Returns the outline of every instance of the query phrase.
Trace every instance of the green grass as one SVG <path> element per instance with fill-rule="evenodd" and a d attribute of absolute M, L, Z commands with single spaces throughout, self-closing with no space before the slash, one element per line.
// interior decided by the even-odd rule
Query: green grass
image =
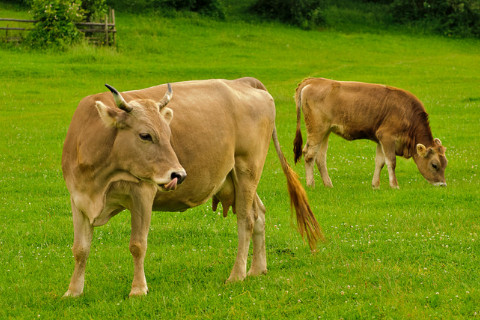
<path fill-rule="evenodd" d="M 480 115 L 480 41 L 380 32 L 304 31 L 274 23 L 252 24 L 240 21 L 227 23 L 186 15 L 175 18 L 142 17 L 117 12 L 118 49 L 79 46 L 67 52 L 32 52 L 19 48 L 0 48 L 0 250 L 0 318 L 43 318 L 106 319 L 113 318 L 244 319 L 383 318 L 387 319 L 452 318 L 471 318 L 480 315 L 479 263 L 480 195 L 478 134 Z M 285 181 L 273 148 L 269 152 L 258 192 L 267 207 L 266 245 L 269 274 L 232 284 L 224 284 L 234 260 L 237 245 L 235 215 L 224 218 L 210 211 L 211 203 L 182 213 L 153 213 L 145 268 L 150 291 L 146 298 L 127 299 L 134 270 L 128 248 L 130 221 L 128 211 L 120 214 L 103 227 L 96 228 L 86 276 L 85 295 L 77 299 L 60 299 L 68 286 L 74 263 L 71 251 L 73 232 L 68 196 L 60 168 L 62 144 L 75 107 L 82 97 L 105 90 L 103 83 L 108 82 L 120 90 L 136 89 L 167 82 L 213 78 L 233 78 L 253 75 L 265 84 L 275 99 L 277 107 L 277 127 L 284 152 L 291 163 L 295 125 L 294 88 L 304 77 L 314 76 L 388 84 L 409 90 L 423 101 L 430 116 L 432 131 L 446 145 L 449 164 L 446 173 L 448 188 L 434 188 L 423 179 L 412 161 L 398 159 L 397 174 L 401 190 L 390 190 L 386 171 L 382 173 L 381 190 L 373 191 L 370 186 L 374 165 L 375 144 L 367 141 L 348 142 L 332 136 L 327 163 L 334 186 L 330 191 L 322 187 L 320 176 L 316 173 L 317 189 L 308 189 L 311 205 L 328 239 L 313 256 L 291 224 Z M 305 182 L 302 164 L 294 167 Z"/>

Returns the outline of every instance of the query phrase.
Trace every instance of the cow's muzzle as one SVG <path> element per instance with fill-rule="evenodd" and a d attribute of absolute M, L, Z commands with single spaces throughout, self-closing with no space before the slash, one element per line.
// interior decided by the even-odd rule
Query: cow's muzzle
<path fill-rule="evenodd" d="M 160 188 L 165 191 L 172 191 L 176 189 L 178 185 L 182 183 L 185 179 L 187 175 L 185 171 L 181 170 L 182 171 L 176 171 L 172 172 L 170 177 L 171 179 L 169 183 L 159 185 Z"/>

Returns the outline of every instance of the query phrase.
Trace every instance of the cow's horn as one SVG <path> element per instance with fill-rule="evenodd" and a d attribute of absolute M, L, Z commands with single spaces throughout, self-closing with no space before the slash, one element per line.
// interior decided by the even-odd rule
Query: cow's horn
<path fill-rule="evenodd" d="M 113 87 L 107 84 L 104 85 L 112 92 L 115 102 L 118 108 L 119 108 L 127 112 L 131 112 L 132 111 L 132 107 L 130 107 L 118 91 Z"/>
<path fill-rule="evenodd" d="M 160 110 L 167 105 L 170 101 L 173 95 L 173 93 L 172 88 L 170 83 L 168 83 L 167 86 L 167 91 L 162 99 L 158 104 L 158 106 L 159 110 Z"/>

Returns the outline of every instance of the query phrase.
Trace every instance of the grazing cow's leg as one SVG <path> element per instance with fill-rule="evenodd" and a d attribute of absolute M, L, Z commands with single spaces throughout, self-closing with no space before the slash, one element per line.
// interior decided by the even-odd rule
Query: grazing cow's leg
<path fill-rule="evenodd" d="M 379 188 L 380 182 L 380 175 L 381 171 L 385 164 L 385 156 L 383 152 L 382 147 L 380 143 L 378 143 L 376 149 L 375 165 L 375 169 L 372 182 L 372 187 L 375 189 Z"/>
<path fill-rule="evenodd" d="M 321 142 L 316 160 L 317 166 L 319 170 L 325 187 L 333 187 L 333 185 L 329 176 L 326 163 L 328 145 L 329 131 L 324 137 L 322 141 Z"/>
<path fill-rule="evenodd" d="M 328 139 L 330 132 L 329 127 L 323 126 L 324 120 L 319 121 L 320 126 L 313 128 L 307 128 L 308 136 L 303 151 L 305 162 L 306 180 L 308 186 L 313 187 L 315 186 L 314 175 L 314 164 L 316 162 L 322 178 L 323 182 L 326 187 L 333 187 L 326 165 L 326 159 L 328 144 Z"/>
<path fill-rule="evenodd" d="M 383 152 L 385 156 L 385 160 L 387 167 L 389 175 L 389 177 L 390 187 L 398 189 L 399 188 L 397 180 L 395 173 L 396 163 L 395 145 L 395 141 L 393 138 L 385 137 L 379 142 L 381 143 Z"/>
<path fill-rule="evenodd" d="M 314 172 L 314 166 L 319 147 L 319 145 L 311 145 L 309 141 L 308 139 L 304 147 L 303 151 L 305 163 L 305 167 L 306 181 L 307 186 L 311 187 L 315 187 Z"/>
<path fill-rule="evenodd" d="M 254 209 L 257 217 L 254 224 L 253 233 L 253 252 L 252 263 L 250 268 L 247 274 L 253 276 L 267 273 L 266 253 L 265 244 L 265 215 L 266 209 L 257 194 L 254 201 Z"/>
<path fill-rule="evenodd" d="M 90 249 L 93 231 L 93 227 L 86 216 L 77 208 L 72 199 L 71 204 L 73 214 L 74 236 L 74 241 L 72 250 L 75 260 L 75 267 L 68 290 L 64 295 L 64 297 L 76 297 L 82 294 L 84 286 L 84 281 L 86 264 Z"/>
<path fill-rule="evenodd" d="M 156 191 L 155 188 L 140 189 L 132 198 L 133 202 L 131 208 L 129 208 L 131 212 L 131 234 L 129 248 L 133 258 L 134 264 L 134 275 L 131 290 L 129 296 L 147 295 L 148 289 L 144 269 L 144 260 L 147 248 L 147 240 L 151 219 L 153 199 Z"/>
<path fill-rule="evenodd" d="M 237 220 L 238 244 L 237 256 L 231 273 L 227 281 L 232 282 L 242 280 L 246 277 L 247 260 L 250 242 L 253 232 L 255 222 L 253 204 L 256 193 L 256 187 L 259 178 L 257 176 L 260 171 L 253 167 L 248 167 L 248 164 L 243 163 L 243 166 L 240 162 L 244 162 L 237 158 L 233 178 L 235 186 L 235 201 Z"/>

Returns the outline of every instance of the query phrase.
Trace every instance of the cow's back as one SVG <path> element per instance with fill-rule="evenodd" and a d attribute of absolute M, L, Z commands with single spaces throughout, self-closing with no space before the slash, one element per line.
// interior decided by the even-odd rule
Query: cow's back
<path fill-rule="evenodd" d="M 302 104 L 306 119 L 320 118 L 331 126 L 332 131 L 349 140 L 366 138 L 377 141 L 376 133 L 379 128 L 387 126 L 393 131 L 399 133 L 411 125 L 410 120 L 418 118 L 411 115 L 425 111 L 422 104 L 415 96 L 404 90 L 384 85 L 347 81 L 338 81 L 320 78 L 313 78 L 303 81 L 297 90 L 301 90 Z"/>

